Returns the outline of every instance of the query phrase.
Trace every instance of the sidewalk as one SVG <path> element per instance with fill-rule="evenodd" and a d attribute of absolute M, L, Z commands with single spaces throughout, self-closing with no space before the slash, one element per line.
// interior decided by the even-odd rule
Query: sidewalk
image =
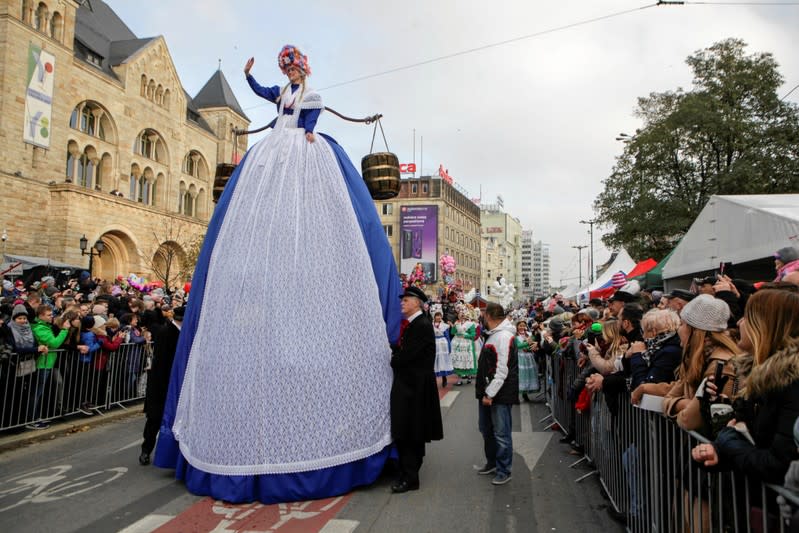
<path fill-rule="evenodd" d="M 142 409 L 143 401 L 127 404 L 124 408 L 116 407 L 106 412 L 92 416 L 87 416 L 79 414 L 70 416 L 62 420 L 57 419 L 52 420 L 49 428 L 41 430 L 30 430 L 23 427 L 11 429 L 0 432 L 0 453 L 46 440 L 52 440 L 58 437 L 66 437 L 78 433 L 88 431 L 94 427 L 129 418 L 143 416 Z"/>

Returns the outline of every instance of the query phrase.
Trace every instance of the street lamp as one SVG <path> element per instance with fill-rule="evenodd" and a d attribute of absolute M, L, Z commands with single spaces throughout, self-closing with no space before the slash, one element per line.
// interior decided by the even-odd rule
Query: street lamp
<path fill-rule="evenodd" d="M 593 230 L 593 225 L 598 221 L 595 219 L 588 220 L 580 220 L 579 223 L 589 225 L 590 243 L 590 251 L 589 262 L 590 266 L 589 281 L 592 284 L 594 281 L 594 274 L 595 270 L 594 267 Z"/>
<path fill-rule="evenodd" d="M 90 276 L 92 275 L 93 259 L 94 256 L 100 257 L 104 249 L 104 242 L 99 238 L 95 243 L 92 248 L 87 251 L 88 245 L 88 240 L 84 234 L 80 240 L 80 248 L 82 256 L 89 255 L 89 266 L 88 268 Z M 92 251 L 93 248 L 96 252 Z"/>
<path fill-rule="evenodd" d="M 588 246 L 584 245 L 581 245 L 577 246 L 572 246 L 572 248 L 578 249 L 579 278 L 579 287 L 582 288 L 582 249 L 586 248 Z"/>
<path fill-rule="evenodd" d="M 6 242 L 8 238 L 7 229 L 4 229 L 1 237 L 3 245 L 3 257 L 4 255 L 5 256 L 6 250 Z M 3 261 L 5 261 L 5 257 L 3 259 Z"/>

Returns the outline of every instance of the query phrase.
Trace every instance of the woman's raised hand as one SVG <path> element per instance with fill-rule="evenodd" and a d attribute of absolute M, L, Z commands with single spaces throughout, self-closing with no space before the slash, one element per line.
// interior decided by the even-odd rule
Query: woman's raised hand
<path fill-rule="evenodd" d="M 252 58 L 249 58 L 245 65 L 244 70 L 245 75 L 249 75 L 251 69 L 254 63 L 254 57 L 250 57 Z"/>

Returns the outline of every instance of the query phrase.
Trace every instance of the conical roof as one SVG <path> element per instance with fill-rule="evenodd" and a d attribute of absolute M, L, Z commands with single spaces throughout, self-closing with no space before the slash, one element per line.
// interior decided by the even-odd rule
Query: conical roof
<path fill-rule="evenodd" d="M 235 96 L 229 84 L 221 70 L 217 70 L 214 74 L 192 100 L 195 107 L 198 109 L 213 107 L 228 107 L 244 118 L 249 121 L 249 119 L 242 109 Z"/>

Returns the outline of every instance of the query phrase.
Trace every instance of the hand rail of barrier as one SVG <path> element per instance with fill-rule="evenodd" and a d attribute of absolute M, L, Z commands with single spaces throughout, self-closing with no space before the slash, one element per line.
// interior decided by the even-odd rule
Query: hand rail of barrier
<path fill-rule="evenodd" d="M 574 433 L 575 443 L 585 450 L 584 460 L 592 463 L 597 469 L 579 478 L 576 483 L 596 473 L 615 511 L 625 517 L 629 532 L 743 532 L 799 531 L 799 495 L 789 489 L 750 478 L 739 472 L 708 469 L 692 460 L 691 451 L 697 444 L 711 442 L 699 433 L 685 431 L 659 413 L 643 410 L 632 405 L 628 393 L 620 394 L 611 409 L 603 392 L 594 393 L 588 413 L 576 413 L 574 409 L 574 379 L 577 375 L 577 362 L 556 352 L 547 358 L 545 390 L 553 421 L 566 433 Z"/>
<path fill-rule="evenodd" d="M 152 354 L 152 344 L 125 343 L 112 353 L 99 350 L 90 354 L 82 354 L 75 350 L 55 350 L 56 362 L 52 369 L 36 369 L 36 357 L 12 354 L 0 362 L 0 430 L 15 428 L 81 413 L 85 415 L 102 414 L 113 406 L 124 408 L 126 404 L 143 398 L 146 390 L 147 362 Z"/>

